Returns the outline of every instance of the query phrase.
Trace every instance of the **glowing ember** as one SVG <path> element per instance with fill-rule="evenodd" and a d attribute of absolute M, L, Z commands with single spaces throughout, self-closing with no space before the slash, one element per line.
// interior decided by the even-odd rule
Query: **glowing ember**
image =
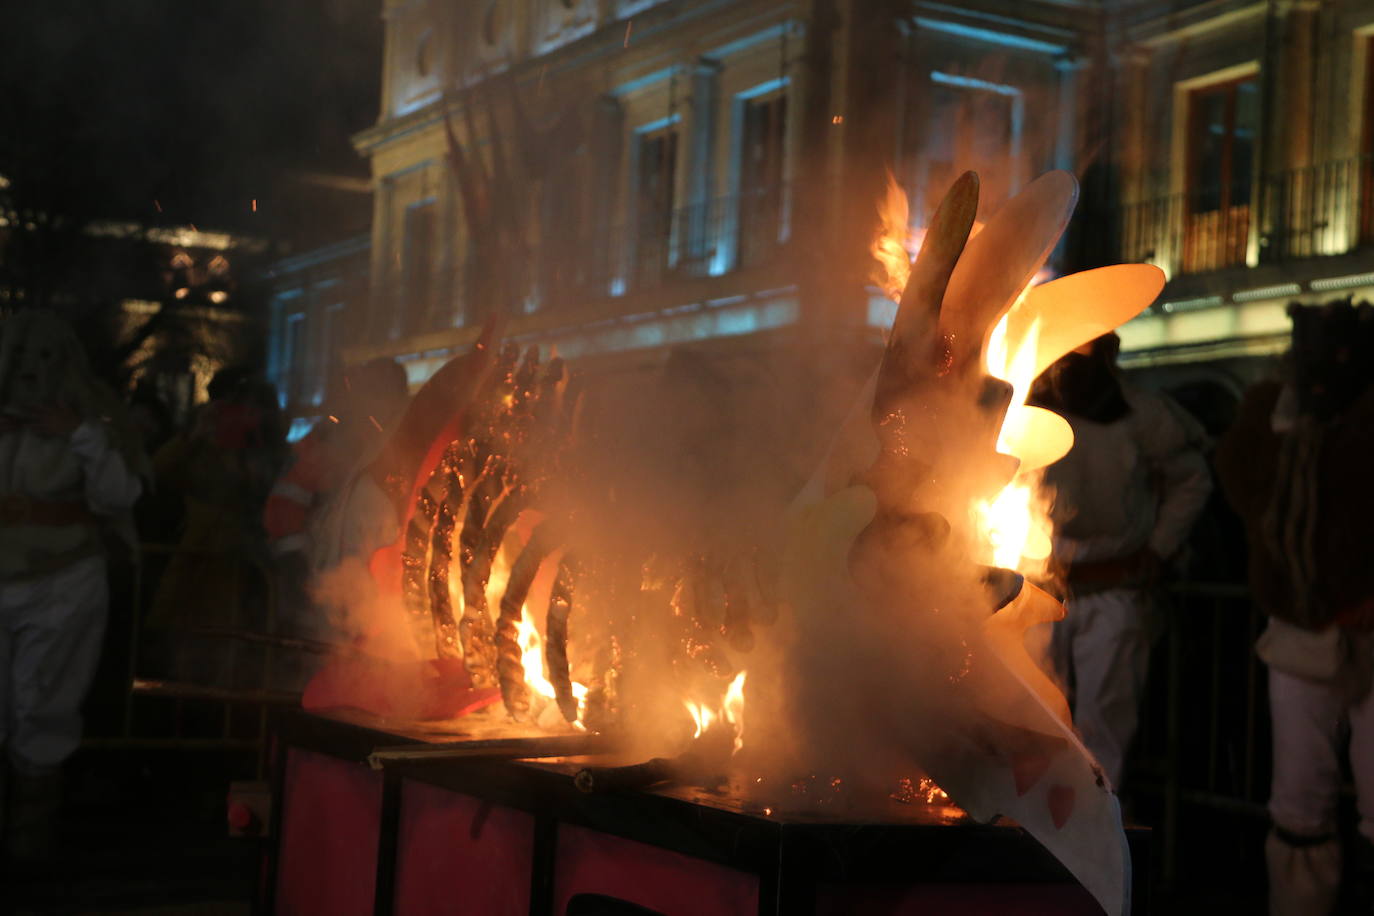
<path fill-rule="evenodd" d="M 928 804 L 945 804 L 949 802 L 949 796 L 931 778 L 922 776 L 917 781 L 905 776 L 898 781 L 898 789 L 889 797 L 904 804 L 910 804 L 921 802 Z"/>

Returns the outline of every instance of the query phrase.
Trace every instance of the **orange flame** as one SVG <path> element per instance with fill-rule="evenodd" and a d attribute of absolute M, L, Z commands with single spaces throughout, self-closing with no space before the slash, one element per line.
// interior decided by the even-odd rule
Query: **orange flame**
<path fill-rule="evenodd" d="M 889 170 L 885 195 L 878 207 L 881 227 L 870 248 L 876 263 L 871 275 L 872 280 L 892 301 L 899 301 L 908 279 L 914 252 L 920 248 L 920 238 L 909 226 L 908 198 Z M 920 237 L 924 236 L 924 230 L 919 230 Z"/>
<path fill-rule="evenodd" d="M 522 618 L 517 625 L 517 643 L 521 650 L 521 657 L 525 682 L 532 691 L 548 700 L 556 699 L 556 690 L 544 673 L 544 656 L 542 639 L 527 607 L 522 607 Z M 581 728 L 588 688 L 577 682 L 572 682 L 572 694 L 578 702 L 578 714 L 575 726 Z"/>
<path fill-rule="evenodd" d="M 716 716 L 707 706 L 688 701 L 683 702 L 695 725 L 694 739 L 698 738 L 711 727 L 715 720 Z"/>
<path fill-rule="evenodd" d="M 743 748 L 743 722 L 744 700 L 743 691 L 746 673 L 742 670 L 733 680 L 727 690 L 723 705 L 724 718 L 735 728 L 734 754 Z"/>
<path fill-rule="evenodd" d="M 733 753 L 737 753 L 743 748 L 744 713 L 744 696 L 743 692 L 746 675 L 746 671 L 740 671 L 728 686 L 721 707 L 714 708 L 688 700 L 684 700 L 684 706 L 688 712 L 695 726 L 693 739 L 699 738 L 719 720 L 723 720 L 734 729 Z"/>
<path fill-rule="evenodd" d="M 1019 340 L 1008 340 L 1008 329 L 1013 313 L 1022 307 L 1031 288 L 1039 281 L 1039 276 L 1031 281 L 993 331 L 987 347 L 986 366 L 988 373 L 1013 385 L 1012 399 L 998 434 L 997 452 L 1018 458 L 1022 471 L 993 499 L 975 505 L 977 520 L 994 566 L 1027 571 L 1042 565 L 1052 552 L 1051 527 L 1045 502 L 1039 495 L 1040 468 L 1066 454 L 1072 444 L 1072 431 L 1066 423 L 1025 404 L 1037 371 L 1036 360 L 1041 324 L 1038 314 L 1030 323 Z"/>

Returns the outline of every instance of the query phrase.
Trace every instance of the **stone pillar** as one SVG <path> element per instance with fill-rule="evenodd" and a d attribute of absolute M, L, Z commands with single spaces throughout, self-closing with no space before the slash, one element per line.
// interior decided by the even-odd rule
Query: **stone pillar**
<path fill-rule="evenodd" d="M 1275 169 L 1291 170 L 1304 168 L 1312 164 L 1313 145 L 1312 138 L 1314 115 L 1313 95 L 1315 84 L 1315 45 L 1317 38 L 1317 4 L 1308 0 L 1300 0 L 1281 8 L 1278 24 L 1276 97 L 1266 116 L 1274 118 L 1278 126 L 1273 163 Z"/>
<path fill-rule="evenodd" d="M 821 322 L 833 294 L 833 275 L 826 267 L 833 243 L 833 224 L 829 218 L 834 154 L 831 145 L 834 98 L 831 81 L 835 76 L 837 35 L 840 28 L 839 0 L 808 0 L 804 40 L 793 96 L 797 101 L 788 117 L 797 119 L 798 157 L 793 188 L 793 248 L 798 277 L 801 331 L 809 339 L 822 339 Z"/>

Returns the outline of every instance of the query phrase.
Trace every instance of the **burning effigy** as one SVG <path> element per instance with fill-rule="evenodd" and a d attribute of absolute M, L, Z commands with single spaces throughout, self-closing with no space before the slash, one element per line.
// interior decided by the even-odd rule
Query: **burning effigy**
<path fill-rule="evenodd" d="M 710 508 L 690 485 L 692 448 L 707 443 L 712 454 L 747 451 L 705 411 L 695 426 L 681 400 L 673 404 L 687 444 L 668 448 L 653 434 L 653 411 L 632 417 L 640 443 L 629 447 L 599 427 L 563 361 L 502 344 L 493 326 L 471 353 L 451 361 L 426 384 L 361 483 L 395 520 L 367 564 L 367 581 L 334 591 L 340 602 L 369 608 L 347 651 L 306 690 L 308 709 L 363 709 L 383 721 L 407 720 L 456 737 L 600 734 L 637 762 L 629 766 L 594 761 L 578 769 L 577 787 L 590 793 L 672 782 L 731 786 L 764 815 L 834 803 L 837 791 L 854 814 L 890 800 L 951 803 L 978 822 L 1010 817 L 1052 852 L 1110 914 L 1130 909 L 1130 861 L 1116 796 L 1074 732 L 1064 695 L 1027 649 L 1027 632 L 1063 616 L 1064 606 L 1043 588 L 1051 538 L 1038 473 L 1070 449 L 1073 433 L 1062 417 L 1026 403 L 1033 379 L 1056 359 L 1137 315 L 1160 293 L 1163 275 L 1150 265 L 1119 265 L 1036 283 L 1075 206 L 1078 185 L 1068 173 L 1051 172 L 978 224 L 978 177 L 968 172 L 953 185 L 926 228 L 914 263 L 889 239 L 888 279 L 901 301 L 885 348 L 807 483 L 779 500 L 721 491 Z"/>

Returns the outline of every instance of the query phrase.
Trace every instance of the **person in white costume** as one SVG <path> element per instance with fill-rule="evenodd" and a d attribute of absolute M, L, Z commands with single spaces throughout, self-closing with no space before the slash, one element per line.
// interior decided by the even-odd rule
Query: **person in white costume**
<path fill-rule="evenodd" d="M 1115 364 L 1120 339 L 1111 333 L 1064 357 L 1037 382 L 1036 402 L 1063 415 L 1073 428 L 1074 444 L 1068 455 L 1046 470 L 1045 483 L 1054 494 L 1055 560 L 1064 568 L 1069 592 L 1066 617 L 1054 626 L 1051 648 L 1057 674 L 1072 693 L 1074 722 L 1113 786 L 1120 787 L 1127 752 L 1135 733 L 1153 638 L 1150 587 L 1162 567 L 1178 552 L 1211 493 L 1212 483 L 1203 450 L 1206 438 L 1199 424 L 1167 396 L 1140 388 L 1121 378 Z"/>
<path fill-rule="evenodd" d="M 0 320 L 0 745 L 4 745 L 9 785 L 3 815 L 6 851 L 15 862 L 42 861 L 54 851 L 56 813 L 60 800 L 60 766 L 79 744 L 82 726 L 80 707 L 97 667 L 109 598 L 101 528 L 109 526 L 132 543 L 131 508 L 140 495 L 147 467 L 135 434 L 122 420 L 122 404 L 91 375 L 83 350 L 68 324 L 50 312 L 28 309 Z"/>

